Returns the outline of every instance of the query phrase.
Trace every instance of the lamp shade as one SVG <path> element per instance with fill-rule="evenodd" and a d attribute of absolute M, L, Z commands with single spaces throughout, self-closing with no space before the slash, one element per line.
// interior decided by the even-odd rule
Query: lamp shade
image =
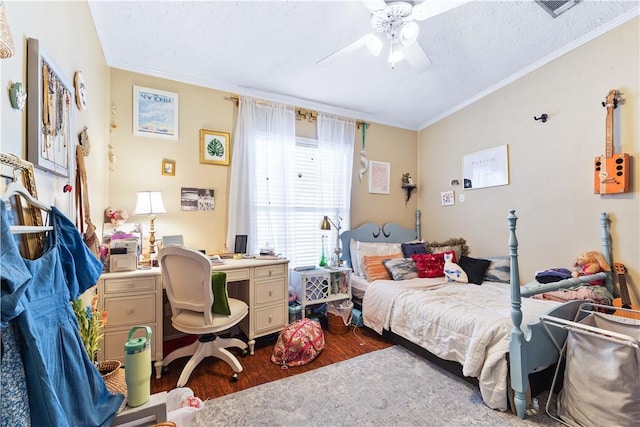
<path fill-rule="evenodd" d="M 331 230 L 331 225 L 327 215 L 325 215 L 321 223 L 320 228 L 322 230 Z"/>
<path fill-rule="evenodd" d="M 162 193 L 159 191 L 142 191 L 137 193 L 137 200 L 133 215 L 158 214 L 162 214 L 167 213 L 163 203 L 162 197 Z"/>

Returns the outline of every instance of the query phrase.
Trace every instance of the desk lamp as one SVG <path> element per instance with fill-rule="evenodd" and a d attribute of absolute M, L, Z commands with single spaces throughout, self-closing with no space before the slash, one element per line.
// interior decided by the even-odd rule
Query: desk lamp
<path fill-rule="evenodd" d="M 340 224 L 341 218 L 339 215 L 337 218 L 337 224 L 335 223 L 325 215 L 321 223 L 320 230 L 331 230 L 333 225 L 336 231 L 336 243 L 334 251 L 335 255 L 335 263 L 332 263 L 331 267 L 336 267 L 340 265 L 340 255 L 342 251 L 340 247 L 340 234 L 341 226 Z"/>
<path fill-rule="evenodd" d="M 150 215 L 149 240 L 149 257 L 152 264 L 157 263 L 155 252 L 155 232 L 154 223 L 156 214 L 162 214 L 167 213 L 162 200 L 162 193 L 159 191 L 142 191 L 137 193 L 137 200 L 133 215 Z"/>

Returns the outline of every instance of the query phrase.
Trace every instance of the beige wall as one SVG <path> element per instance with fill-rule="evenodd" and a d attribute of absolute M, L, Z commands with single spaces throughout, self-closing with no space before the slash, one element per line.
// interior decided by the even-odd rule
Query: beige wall
<path fill-rule="evenodd" d="M 127 210 L 131 214 L 135 206 L 135 192 L 146 189 L 161 190 L 168 213 L 156 218 L 156 239 L 166 234 L 183 234 L 187 246 L 214 252 L 222 251 L 226 242 L 228 198 L 230 167 L 199 163 L 199 129 L 207 129 L 231 133 L 233 139 L 237 110 L 236 104 L 225 99 L 229 93 L 116 69 L 111 69 L 111 96 L 116 118 L 116 126 L 112 132 L 113 153 L 118 159 L 111 167 L 108 203 L 114 208 Z M 391 162 L 391 195 L 368 194 L 367 176 L 360 182 L 358 178 L 359 156 L 362 142 L 359 130 L 355 146 L 352 206 L 352 224 L 356 226 L 367 221 L 384 222 L 393 220 L 413 228 L 415 211 L 417 204 L 415 194 L 406 206 L 400 182 L 402 173 L 409 172 L 416 177 L 416 132 L 375 124 L 371 124 L 366 135 L 366 146 L 370 159 Z M 178 141 L 134 136 L 132 130 L 132 85 L 147 87 L 179 94 L 180 121 Z M 215 211 L 188 212 L 180 210 L 180 187 L 211 188 L 215 190 Z M 315 122 L 297 121 L 295 130 L 300 137 L 316 138 Z M 176 176 L 161 175 L 161 163 L 164 158 L 176 161 Z M 148 218 L 131 216 L 130 221 L 142 222 L 148 231 Z"/>
<path fill-rule="evenodd" d="M 26 88 L 26 38 L 39 38 L 41 48 L 46 52 L 67 80 L 72 82 L 76 71 L 81 70 L 87 87 L 88 108 L 83 111 L 75 110 L 74 134 L 78 134 L 87 125 L 91 143 L 91 154 L 86 159 L 93 222 L 99 224 L 102 219 L 101 210 L 107 199 L 107 148 L 109 133 L 109 74 L 88 7 L 87 2 L 65 2 L 62 8 L 60 2 L 11 2 L 5 2 L 7 19 L 11 30 L 16 48 L 16 54 L 11 58 L 0 60 L 2 84 L 5 95 L 1 97 L 1 151 L 26 158 L 26 111 L 12 110 L 7 94 L 12 83 L 21 81 Z M 63 186 L 69 181 L 74 184 L 73 179 L 61 178 L 36 168 L 36 179 L 38 195 L 41 200 L 54 205 L 73 219 L 74 215 L 72 193 L 62 193 Z"/>
<path fill-rule="evenodd" d="M 506 255 L 508 251 L 507 211 L 514 208 L 519 218 L 518 228 L 522 281 L 531 279 L 536 270 L 570 265 L 574 257 L 584 250 L 600 250 L 599 212 L 608 212 L 612 219 L 614 261 L 623 263 L 629 268 L 636 301 L 640 301 L 637 283 L 640 271 L 639 224 L 640 173 L 636 173 L 640 149 L 639 21 L 637 17 L 630 21 L 503 88 L 449 117 L 419 132 L 419 161 L 423 236 L 430 241 L 459 235 L 466 238 L 474 256 Z M 610 89 L 619 89 L 625 102 L 615 112 L 615 136 L 616 152 L 626 152 L 633 156 L 632 193 L 600 196 L 593 193 L 593 158 L 605 152 L 605 112 L 601 104 Z M 462 157 L 466 154 L 504 144 L 509 144 L 510 185 L 465 191 L 455 187 L 456 195 L 464 195 L 466 200 L 449 207 L 440 207 L 440 192 L 449 190 L 449 179 L 461 178 Z M 543 113 L 550 114 L 546 124 L 532 118 Z"/>

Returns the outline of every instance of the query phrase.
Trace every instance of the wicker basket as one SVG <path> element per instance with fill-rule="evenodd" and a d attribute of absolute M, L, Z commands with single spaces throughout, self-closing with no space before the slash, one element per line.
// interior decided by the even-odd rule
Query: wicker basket
<path fill-rule="evenodd" d="M 327 312 L 328 326 L 328 331 L 332 333 L 341 334 L 345 333 L 349 331 L 349 326 L 344 324 L 344 320 L 341 316 L 331 313 Z"/>
<path fill-rule="evenodd" d="M 98 369 L 105 382 L 108 390 L 113 394 L 123 394 L 126 398 L 127 394 L 127 389 L 124 370 L 121 367 L 121 363 L 116 360 L 107 360 L 98 363 Z"/>

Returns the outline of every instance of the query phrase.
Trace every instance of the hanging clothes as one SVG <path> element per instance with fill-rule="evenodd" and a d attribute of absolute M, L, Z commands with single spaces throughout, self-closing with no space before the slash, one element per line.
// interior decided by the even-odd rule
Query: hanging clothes
<path fill-rule="evenodd" d="M 18 250 L 12 237 L 7 219 L 5 202 L 0 203 L 0 219 L 2 247 L 2 324 L 14 321 L 23 341 L 22 351 L 32 425 L 45 426 L 109 426 L 116 414 L 124 399 L 124 395 L 111 395 L 97 369 L 84 350 L 75 315 L 69 303 L 97 282 L 102 270 L 102 264 L 87 248 L 74 224 L 55 207 L 51 208 L 49 220 L 53 230 L 46 235 L 42 256 L 35 260 L 27 260 L 17 256 Z M 23 266 L 31 276 L 27 281 L 23 295 L 16 299 L 14 293 L 23 291 L 21 285 L 7 274 L 15 270 L 24 274 Z M 9 308 L 14 307 L 12 311 L 5 312 L 5 305 Z"/>

